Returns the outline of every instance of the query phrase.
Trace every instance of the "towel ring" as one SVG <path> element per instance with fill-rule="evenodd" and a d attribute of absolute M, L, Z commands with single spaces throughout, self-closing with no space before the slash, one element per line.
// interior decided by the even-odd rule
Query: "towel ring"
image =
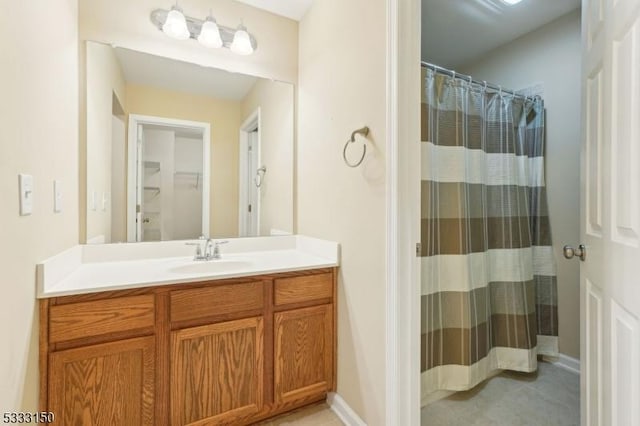
<path fill-rule="evenodd" d="M 365 142 L 363 148 L 363 152 L 361 158 L 355 163 L 350 163 L 347 158 L 346 153 L 350 143 L 355 143 L 355 134 L 360 134 L 364 136 L 364 137 L 368 136 L 369 132 L 369 128 L 366 126 L 353 132 L 352 133 L 350 139 L 346 143 L 343 150 L 343 158 L 346 165 L 352 168 L 359 167 L 357 166 L 361 165 L 366 155 L 366 151 L 367 147 Z"/>

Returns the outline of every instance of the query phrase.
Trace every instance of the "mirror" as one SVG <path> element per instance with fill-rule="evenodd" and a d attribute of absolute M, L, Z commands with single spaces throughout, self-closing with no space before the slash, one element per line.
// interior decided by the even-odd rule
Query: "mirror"
<path fill-rule="evenodd" d="M 94 42 L 86 42 L 86 172 L 87 204 L 86 227 L 87 243 L 158 241 L 197 238 L 201 235 L 215 238 L 293 234 L 294 85 L 206 67 Z"/>

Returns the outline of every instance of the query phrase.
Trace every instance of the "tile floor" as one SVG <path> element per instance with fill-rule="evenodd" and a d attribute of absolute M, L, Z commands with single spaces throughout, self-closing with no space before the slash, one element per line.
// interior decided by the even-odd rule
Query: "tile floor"
<path fill-rule="evenodd" d="M 303 408 L 286 415 L 275 418 L 256 424 L 260 426 L 344 426 L 341 421 L 325 403 L 318 404 Z"/>
<path fill-rule="evenodd" d="M 505 372 L 483 383 L 469 391 L 457 393 L 448 398 L 438 401 L 423 408 L 421 412 L 421 425 L 426 426 L 465 426 L 470 425 L 505 426 L 571 426 L 580 424 L 579 376 L 548 363 L 540 362 L 538 372 L 529 374 L 510 372 Z"/>
<path fill-rule="evenodd" d="M 423 408 L 421 412 L 421 426 L 578 426 L 580 422 L 579 376 L 548 363 L 540 362 L 538 372 L 529 374 L 512 372 L 505 372 L 466 392 L 460 392 Z M 342 422 L 324 402 L 294 411 L 293 413 L 259 423 L 260 426 L 343 426 Z"/>

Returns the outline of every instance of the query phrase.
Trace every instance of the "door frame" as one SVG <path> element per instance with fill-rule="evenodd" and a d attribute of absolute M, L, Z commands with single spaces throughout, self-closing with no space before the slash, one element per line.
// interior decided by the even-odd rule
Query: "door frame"
<path fill-rule="evenodd" d="M 242 123 L 239 130 L 239 156 L 238 203 L 238 231 L 240 237 L 248 236 L 249 231 L 246 226 L 247 216 L 246 208 L 249 196 L 247 189 L 251 182 L 248 181 L 248 160 L 246 155 L 248 144 L 249 134 L 257 129 L 258 139 L 257 146 L 258 154 L 257 152 L 258 164 L 262 162 L 261 151 L 262 142 L 261 139 L 261 108 L 257 107 Z M 256 237 L 260 235 L 260 192 L 258 192 L 255 209 L 256 224 L 257 233 Z"/>
<path fill-rule="evenodd" d="M 386 290 L 386 391 L 385 395 L 386 415 L 385 425 L 420 425 L 420 279 L 421 267 L 420 258 L 416 256 L 416 245 L 419 241 L 420 229 L 420 158 L 421 154 L 420 119 L 421 2 L 417 0 L 387 0 L 387 76 L 386 87 L 387 97 L 386 192 L 387 196 L 386 207 L 386 261 L 387 265 Z"/>
<path fill-rule="evenodd" d="M 127 165 L 127 242 L 136 242 L 136 188 L 137 150 L 137 133 L 138 125 L 153 125 L 203 130 L 203 171 L 202 186 L 203 190 L 202 197 L 202 235 L 209 238 L 210 230 L 210 207 L 211 143 L 211 127 L 209 123 L 135 114 L 129 114 L 127 149 L 128 154 Z"/>

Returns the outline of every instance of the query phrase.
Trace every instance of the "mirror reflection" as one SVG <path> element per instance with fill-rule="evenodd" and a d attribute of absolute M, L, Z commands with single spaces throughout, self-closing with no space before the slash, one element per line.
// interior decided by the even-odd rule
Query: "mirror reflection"
<path fill-rule="evenodd" d="M 289 234 L 293 232 L 293 85 L 201 66 L 92 42 L 86 42 L 86 72 L 87 208 L 86 227 L 87 243 L 158 241 L 196 238 L 202 236 L 216 238 Z"/>

